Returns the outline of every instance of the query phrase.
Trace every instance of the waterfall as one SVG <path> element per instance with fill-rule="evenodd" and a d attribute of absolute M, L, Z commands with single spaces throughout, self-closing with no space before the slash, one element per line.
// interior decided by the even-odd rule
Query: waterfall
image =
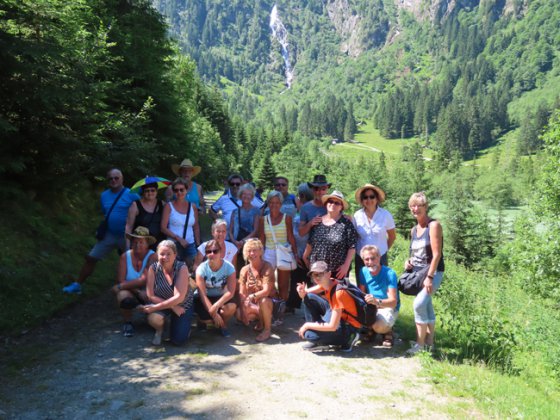
<path fill-rule="evenodd" d="M 278 40 L 281 46 L 281 53 L 284 60 L 285 68 L 286 86 L 290 89 L 293 78 L 293 70 L 291 66 L 289 58 L 288 41 L 288 33 L 283 23 L 278 16 L 278 12 L 276 4 L 274 4 L 270 16 L 270 27 L 272 31 L 272 36 Z"/>

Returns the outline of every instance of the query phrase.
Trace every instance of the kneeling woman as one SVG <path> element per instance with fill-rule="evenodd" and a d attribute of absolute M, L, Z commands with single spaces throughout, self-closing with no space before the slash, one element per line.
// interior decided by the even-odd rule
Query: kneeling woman
<path fill-rule="evenodd" d="M 148 314 L 148 323 L 156 330 L 152 343 L 160 346 L 166 318 L 169 318 L 170 326 L 170 340 L 177 345 L 183 345 L 189 337 L 193 310 L 193 292 L 189 285 L 189 272 L 185 263 L 177 259 L 177 249 L 175 243 L 170 240 L 163 240 L 157 248 L 158 261 L 151 266 L 148 272 L 146 293 L 151 304 L 144 306 L 142 310 Z"/>
<path fill-rule="evenodd" d="M 268 340 L 271 335 L 271 328 L 273 305 L 272 297 L 277 293 L 274 284 L 274 271 L 271 265 L 267 262 L 263 260 L 264 247 L 259 239 L 251 238 L 245 244 L 243 250 L 243 255 L 248 264 L 243 267 L 240 272 L 239 284 L 240 302 L 240 317 L 242 322 L 246 325 L 251 321 L 258 320 L 257 330 L 262 328 L 262 332 L 256 337 L 256 341 L 262 342 Z"/>
<path fill-rule="evenodd" d="M 231 334 L 227 328 L 227 324 L 229 320 L 235 313 L 237 306 L 233 299 L 235 294 L 236 284 L 235 268 L 232 264 L 224 260 L 221 256 L 221 245 L 215 240 L 211 240 L 206 243 L 205 253 L 207 260 L 200 264 L 196 271 L 196 284 L 198 288 L 198 296 L 195 302 L 195 310 L 199 318 L 201 323 L 206 324 L 212 323 L 221 330 L 223 336 L 228 338 Z"/>
<path fill-rule="evenodd" d="M 132 309 L 148 301 L 145 290 L 146 286 L 148 267 L 156 261 L 156 255 L 149 247 L 156 242 L 156 238 L 150 235 L 148 228 L 139 225 L 132 234 L 128 233 L 125 235 L 131 244 L 130 250 L 121 255 L 119 262 L 117 277 L 117 283 L 112 289 L 116 296 L 124 320 L 123 333 L 124 337 L 130 337 L 134 335 L 134 329 L 132 323 Z"/>

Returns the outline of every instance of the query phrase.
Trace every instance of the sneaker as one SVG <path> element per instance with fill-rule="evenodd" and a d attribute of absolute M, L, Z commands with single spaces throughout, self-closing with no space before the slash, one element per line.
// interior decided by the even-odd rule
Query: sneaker
<path fill-rule="evenodd" d="M 424 351 L 424 346 L 421 346 L 416 343 L 414 343 L 411 348 L 406 351 L 405 354 L 407 356 L 413 356 L 422 351 Z"/>
<path fill-rule="evenodd" d="M 123 336 L 126 337 L 130 337 L 134 336 L 134 333 L 135 331 L 133 326 L 132 323 L 128 322 L 123 325 Z"/>
<path fill-rule="evenodd" d="M 74 282 L 69 285 L 64 287 L 63 287 L 62 291 L 64 292 L 62 293 L 73 294 L 81 294 L 82 292 L 82 288 L 81 284 L 77 282 Z"/>
<path fill-rule="evenodd" d="M 158 346 L 161 345 L 162 339 L 162 333 L 160 332 L 156 332 L 154 335 L 152 342 L 152 343 L 154 346 Z"/>
<path fill-rule="evenodd" d="M 318 345 L 316 342 L 310 341 L 308 341 L 302 345 L 302 349 L 307 350 L 311 350 L 319 346 Z"/>
<path fill-rule="evenodd" d="M 357 343 L 360 339 L 360 334 L 356 332 L 350 334 L 349 338 L 346 344 L 345 344 L 340 347 L 340 351 L 345 352 L 351 352 L 353 348 Z"/>
<path fill-rule="evenodd" d="M 221 330 L 220 330 L 223 337 L 227 338 L 231 337 L 231 334 L 229 330 L 225 328 L 221 328 Z"/>
<path fill-rule="evenodd" d="M 283 319 L 277 319 L 273 321 L 271 325 L 274 327 L 277 327 L 283 325 Z"/>

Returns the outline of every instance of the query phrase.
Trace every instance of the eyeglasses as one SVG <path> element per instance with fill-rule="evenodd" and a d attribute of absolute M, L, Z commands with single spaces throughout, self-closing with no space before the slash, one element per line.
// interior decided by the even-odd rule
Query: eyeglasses
<path fill-rule="evenodd" d="M 361 197 L 362 200 L 366 200 L 368 199 L 373 200 L 378 198 L 374 195 L 365 195 Z"/>
<path fill-rule="evenodd" d="M 287 183 L 277 183 L 276 182 L 275 187 L 283 187 L 287 186 Z"/>
<path fill-rule="evenodd" d="M 206 255 L 217 254 L 221 253 L 220 252 L 220 249 L 209 249 L 207 250 L 206 251 Z"/>
<path fill-rule="evenodd" d="M 173 191 L 173 192 L 177 193 L 180 192 L 184 192 L 187 190 L 184 188 L 174 188 Z"/>
<path fill-rule="evenodd" d="M 326 204 L 331 204 L 335 205 L 339 206 L 338 205 L 342 206 L 342 203 L 336 200 L 332 200 L 330 199 L 326 201 Z"/>
<path fill-rule="evenodd" d="M 121 178 L 118 176 L 114 176 L 116 177 L 108 177 L 107 180 L 110 181 L 118 180 Z"/>
<path fill-rule="evenodd" d="M 228 184 L 232 187 L 237 186 L 237 187 L 241 185 L 241 183 L 230 183 Z"/>

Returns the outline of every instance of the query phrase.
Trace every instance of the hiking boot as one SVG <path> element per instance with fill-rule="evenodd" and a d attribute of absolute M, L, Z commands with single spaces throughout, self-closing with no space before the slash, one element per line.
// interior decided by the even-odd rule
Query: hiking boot
<path fill-rule="evenodd" d="M 132 323 L 128 322 L 123 325 L 123 336 L 126 337 L 130 337 L 134 336 L 135 331 L 133 326 Z"/>
<path fill-rule="evenodd" d="M 74 282 L 69 285 L 64 287 L 63 287 L 62 291 L 64 292 L 62 293 L 73 294 L 81 294 L 82 292 L 82 288 L 81 284 L 77 282 Z"/>
<path fill-rule="evenodd" d="M 421 346 L 416 343 L 414 343 L 411 348 L 406 351 L 405 354 L 408 357 L 413 356 L 419 353 L 420 352 L 424 351 L 424 346 Z"/>
<path fill-rule="evenodd" d="M 156 346 L 160 346 L 162 341 L 162 332 L 155 332 L 152 342 L 153 345 Z"/>
<path fill-rule="evenodd" d="M 357 343 L 360 339 L 360 334 L 356 332 L 352 332 L 354 333 L 351 333 L 346 344 L 345 344 L 340 347 L 340 351 L 345 352 L 351 352 L 353 348 Z"/>
<path fill-rule="evenodd" d="M 310 341 L 308 341 L 302 345 L 302 349 L 307 350 L 311 350 L 319 346 L 318 345 L 316 342 Z"/>

